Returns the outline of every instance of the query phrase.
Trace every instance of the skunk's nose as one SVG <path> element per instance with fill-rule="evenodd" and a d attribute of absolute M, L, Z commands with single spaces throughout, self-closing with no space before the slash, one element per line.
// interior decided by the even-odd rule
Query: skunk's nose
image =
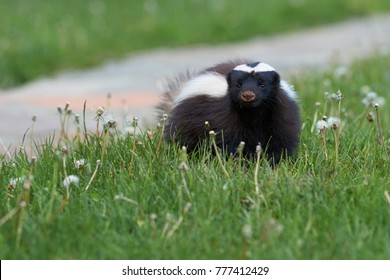
<path fill-rule="evenodd" d="M 254 100 L 255 98 L 255 93 L 253 91 L 249 90 L 245 90 L 245 91 L 241 93 L 240 97 L 242 101 L 246 102 L 250 102 Z"/>

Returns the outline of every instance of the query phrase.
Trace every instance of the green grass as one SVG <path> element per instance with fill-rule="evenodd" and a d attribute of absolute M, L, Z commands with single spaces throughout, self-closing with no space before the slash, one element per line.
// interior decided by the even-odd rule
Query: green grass
<path fill-rule="evenodd" d="M 390 56 L 378 56 L 354 63 L 343 76 L 333 75 L 334 71 L 305 74 L 292 79 L 300 96 L 303 125 L 301 141 L 297 156 L 280 164 L 277 169 L 271 169 L 262 159 L 259 163 L 257 192 L 254 175 L 257 169 L 255 162 L 240 163 L 239 159 L 218 159 L 210 154 L 210 144 L 205 144 L 198 154 L 188 155 L 177 146 L 160 141 L 161 128 L 153 127 L 151 132 L 123 138 L 119 127 L 103 130 L 100 123 L 99 134 L 90 131 L 88 138 L 78 137 L 82 132 L 69 139 L 66 132 L 60 144 L 52 139 L 36 149 L 37 157 L 33 160 L 28 152 L 23 151 L 12 157 L 6 155 L 1 158 L 0 177 L 0 259 L 390 259 L 390 202 L 386 200 L 385 192 L 390 192 L 389 160 L 390 112 L 388 103 L 379 108 L 379 117 L 385 140 L 385 151 L 379 140 L 376 120 L 371 123 L 366 120 L 366 114 L 373 109 L 362 104 L 361 88 L 367 85 L 389 101 L 390 73 L 387 62 Z M 324 91 L 335 92 L 339 88 L 345 94 L 340 106 L 342 125 L 337 165 L 335 161 L 335 142 L 332 131 L 328 129 L 326 140 L 328 159 L 325 158 L 321 136 L 311 132 L 316 102 L 321 102 L 317 115 L 337 115 L 338 101 L 332 100 L 324 103 Z M 63 183 L 65 176 L 73 174 L 80 178 L 78 185 L 70 185 L 69 198 Z M 11 178 L 26 177 L 24 182 L 10 184 Z M 74 162 L 85 158 L 86 165 L 76 168 Z M 31 134 L 27 135 L 26 144 L 28 149 Z M 97 160 L 101 161 L 100 168 L 96 170 Z M 68 114 L 69 122 L 73 123 L 73 116 Z M 227 170 L 229 176 L 224 175 L 223 168 Z M 25 201 L 26 207 L 18 208 Z"/>
<path fill-rule="evenodd" d="M 173 0 L 157 1 L 123 0 L 107 1 L 91 0 L 79 1 L 75 0 L 59 1 L 33 0 L 29 1 L 17 0 L 0 0 L 0 88 L 14 86 L 44 75 L 49 75 L 64 69 L 83 68 L 98 64 L 108 59 L 118 59 L 136 51 L 159 47 L 176 47 L 194 44 L 214 44 L 241 40 L 261 35 L 270 35 L 282 32 L 291 31 L 350 18 L 363 16 L 378 12 L 390 11 L 390 2 L 386 0 L 348 0 L 344 1 L 334 0 L 315 1 L 273 0 L 256 1 L 198 0 L 179 1 Z"/>

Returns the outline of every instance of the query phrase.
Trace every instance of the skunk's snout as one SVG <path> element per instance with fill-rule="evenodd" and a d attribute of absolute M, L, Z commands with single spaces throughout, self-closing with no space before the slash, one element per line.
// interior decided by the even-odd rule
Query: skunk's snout
<path fill-rule="evenodd" d="M 240 98 L 243 102 L 249 102 L 253 101 L 256 97 L 254 92 L 251 90 L 245 90 L 245 91 L 241 93 Z"/>

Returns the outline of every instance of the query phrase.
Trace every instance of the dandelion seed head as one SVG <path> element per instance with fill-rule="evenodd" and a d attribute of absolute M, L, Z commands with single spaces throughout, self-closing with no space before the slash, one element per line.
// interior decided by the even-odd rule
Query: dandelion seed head
<path fill-rule="evenodd" d="M 148 130 L 146 131 L 146 135 L 147 135 L 149 139 L 154 137 L 156 135 L 156 131 Z"/>
<path fill-rule="evenodd" d="M 66 177 L 63 181 L 63 186 L 67 188 L 71 186 L 72 185 L 76 186 L 78 185 L 80 180 L 78 176 L 74 175 L 70 175 Z"/>
<path fill-rule="evenodd" d="M 242 234 L 244 238 L 250 238 L 252 235 L 252 228 L 250 224 L 245 224 L 242 229 Z"/>
<path fill-rule="evenodd" d="M 8 187 L 12 189 L 16 187 L 16 185 L 20 183 L 24 183 L 25 179 L 26 181 L 26 176 L 20 176 L 22 177 L 12 178 L 11 178 L 9 182 Z"/>
<path fill-rule="evenodd" d="M 330 127 L 335 130 L 339 127 L 341 123 L 339 118 L 335 117 L 329 117 L 327 121 L 328 125 L 328 127 Z"/>
<path fill-rule="evenodd" d="M 105 107 L 101 106 L 97 109 L 96 113 L 97 117 L 99 117 L 103 116 L 103 115 L 105 111 Z"/>
<path fill-rule="evenodd" d="M 168 212 L 168 214 L 167 212 L 165 219 L 166 217 L 167 222 L 174 222 L 174 215 L 173 214 Z"/>
<path fill-rule="evenodd" d="M 317 130 L 317 134 L 321 133 L 322 131 L 326 131 L 326 130 L 329 126 L 326 120 L 322 119 L 324 120 L 321 120 L 317 121 L 316 126 Z"/>
<path fill-rule="evenodd" d="M 116 128 L 117 124 L 116 120 L 109 120 L 107 123 L 107 127 L 110 128 Z"/>
<path fill-rule="evenodd" d="M 80 160 L 75 160 L 74 163 L 75 169 L 79 169 L 84 167 L 86 164 L 86 163 L 85 159 L 78 159 Z"/>
<path fill-rule="evenodd" d="M 338 101 L 342 101 L 340 100 L 344 99 L 344 95 L 343 94 L 340 90 L 339 88 L 337 93 L 336 100 Z"/>
<path fill-rule="evenodd" d="M 120 133 L 122 133 L 122 137 L 125 138 L 128 136 L 132 137 L 134 134 L 134 128 L 130 127 L 126 126 L 128 127 L 123 128 L 122 132 Z"/>
<path fill-rule="evenodd" d="M 366 85 L 362 86 L 360 90 L 362 94 L 366 94 L 365 95 L 369 93 L 371 90 L 370 86 Z"/>
<path fill-rule="evenodd" d="M 157 214 L 155 213 L 151 213 L 150 216 L 151 221 L 152 220 L 156 220 L 157 218 Z"/>
<path fill-rule="evenodd" d="M 112 128 L 110 126 L 114 124 L 116 127 L 116 119 L 113 115 L 109 114 L 103 114 L 105 115 L 101 116 L 103 121 L 103 125 L 106 127 Z"/>
<path fill-rule="evenodd" d="M 324 79 L 323 81 L 323 85 L 326 87 L 330 87 L 332 83 L 331 82 L 329 79 Z"/>
<path fill-rule="evenodd" d="M 337 67 L 334 72 L 334 77 L 339 78 L 343 77 L 344 76 L 348 73 L 348 68 L 346 66 L 342 65 L 341 65 Z"/>
<path fill-rule="evenodd" d="M 384 105 L 385 101 L 384 97 L 378 96 L 376 92 L 371 91 L 369 92 L 368 92 L 362 100 L 362 103 L 367 106 L 373 106 L 376 104 L 378 104 L 378 107 Z"/>
<path fill-rule="evenodd" d="M 216 136 L 216 134 L 214 130 L 210 130 L 209 133 L 210 138 L 211 140 L 215 140 Z"/>
<path fill-rule="evenodd" d="M 335 100 L 337 97 L 338 96 L 334 93 L 330 93 L 326 92 L 325 94 L 325 98 L 328 100 Z"/>
<path fill-rule="evenodd" d="M 36 162 L 37 160 L 37 157 L 36 156 L 32 156 L 31 158 L 31 162 L 30 162 L 33 166 Z"/>

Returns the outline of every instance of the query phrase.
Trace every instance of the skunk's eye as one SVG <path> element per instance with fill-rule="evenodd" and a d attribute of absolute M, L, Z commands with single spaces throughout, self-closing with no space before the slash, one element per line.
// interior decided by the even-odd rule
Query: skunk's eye
<path fill-rule="evenodd" d="M 241 80 L 237 80 L 236 85 L 237 88 L 241 88 L 242 86 L 242 81 Z"/>
<path fill-rule="evenodd" d="M 265 88 L 266 87 L 266 83 L 260 80 L 258 82 L 258 87 Z"/>

